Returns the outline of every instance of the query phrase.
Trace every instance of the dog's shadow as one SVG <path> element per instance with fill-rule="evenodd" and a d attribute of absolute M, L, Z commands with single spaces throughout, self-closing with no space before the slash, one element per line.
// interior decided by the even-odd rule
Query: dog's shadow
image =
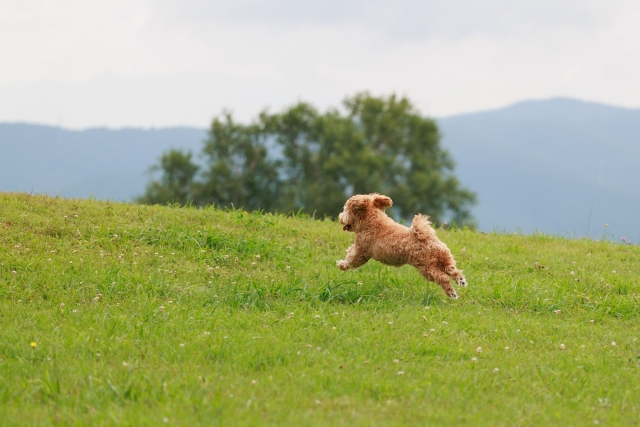
<path fill-rule="evenodd" d="M 318 300 L 326 303 L 349 304 L 355 304 L 373 302 L 388 298 L 398 299 L 397 292 L 403 293 L 402 286 L 406 284 L 406 280 L 399 278 L 386 278 L 386 280 L 375 280 L 362 282 L 357 280 L 340 280 L 332 279 L 326 285 L 317 295 Z M 421 297 L 415 295 L 410 297 L 416 304 L 420 304 L 424 306 L 439 306 L 445 304 L 445 299 L 439 289 L 427 287 Z M 407 300 L 407 295 L 405 294 L 399 298 Z"/>
<path fill-rule="evenodd" d="M 364 285 L 360 282 L 353 280 L 330 280 L 324 289 L 318 295 L 318 300 L 325 302 L 348 304 L 357 304 L 363 302 L 368 302 L 379 298 L 381 287 L 377 285 L 372 286 Z"/>
<path fill-rule="evenodd" d="M 439 306 L 444 304 L 445 300 L 443 299 L 441 291 L 438 289 L 431 289 L 427 288 L 424 293 L 422 299 L 421 304 L 425 306 Z"/>

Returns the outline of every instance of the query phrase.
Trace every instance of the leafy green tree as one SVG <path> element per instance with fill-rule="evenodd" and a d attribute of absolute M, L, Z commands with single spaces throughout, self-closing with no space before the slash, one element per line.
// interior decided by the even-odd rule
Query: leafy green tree
<path fill-rule="evenodd" d="M 475 201 L 475 195 L 468 190 L 460 188 L 459 182 L 453 173 L 455 164 L 448 152 L 440 147 L 440 136 L 436 123 L 432 120 L 421 116 L 406 98 L 397 99 L 394 95 L 387 98 L 375 98 L 365 93 L 346 100 L 345 105 L 349 112 L 349 118 L 357 125 L 359 133 L 363 134 L 370 169 L 368 173 L 360 173 L 361 178 L 354 177 L 354 182 L 362 186 L 355 189 L 355 193 L 366 192 L 365 188 L 381 188 L 381 193 L 390 195 L 398 209 L 400 217 L 407 218 L 418 212 L 430 215 L 435 221 L 442 222 L 444 217 L 459 224 L 471 222 L 469 208 Z M 368 177 L 369 181 L 359 181 Z"/>
<path fill-rule="evenodd" d="M 365 92 L 345 99 L 342 109 L 334 108 L 322 113 L 307 103 L 299 103 L 278 114 L 261 113 L 258 119 L 249 125 L 236 124 L 228 113 L 213 121 L 203 152 L 207 165 L 198 180 L 189 182 L 188 193 L 195 204 L 211 204 L 284 212 L 301 210 L 319 216 L 337 216 L 346 199 L 353 194 L 376 192 L 388 195 L 395 201 L 391 213 L 398 218 L 408 218 L 419 212 L 430 215 L 435 222 L 451 221 L 463 224 L 471 224 L 470 208 L 475 202 L 475 195 L 461 186 L 455 176 L 453 158 L 439 145 L 440 137 L 435 121 L 420 115 L 407 98 L 371 96 Z"/>
<path fill-rule="evenodd" d="M 209 137 L 204 146 L 203 151 L 208 168 L 203 171 L 202 180 L 195 186 L 196 204 L 214 204 L 220 206 L 233 206 L 250 210 L 262 209 L 268 211 L 272 211 L 278 208 L 279 195 L 282 190 L 283 183 L 278 176 L 279 161 L 268 157 L 267 136 L 260 124 L 242 125 L 236 124 L 229 113 L 225 113 L 222 118 L 214 118 L 209 133 Z"/>
<path fill-rule="evenodd" d="M 319 114 L 313 107 L 305 103 L 300 103 L 280 114 L 269 115 L 263 114 L 260 118 L 268 135 L 272 137 L 282 152 L 281 177 L 286 184 L 281 196 L 281 205 L 287 210 L 301 211 L 319 216 L 335 216 L 342 210 L 348 190 L 349 182 L 346 173 L 353 159 L 349 144 L 354 144 L 352 123 L 342 117 L 335 111 L 330 111 L 323 115 Z"/>
<path fill-rule="evenodd" d="M 144 195 L 137 199 L 141 203 L 150 204 L 173 203 L 185 204 L 193 201 L 194 197 L 193 192 L 195 175 L 198 171 L 199 167 L 192 162 L 192 152 L 185 153 L 180 150 L 172 149 L 161 156 L 159 165 L 155 165 L 150 168 L 151 173 L 161 172 L 160 180 L 153 180 L 148 184 Z"/>

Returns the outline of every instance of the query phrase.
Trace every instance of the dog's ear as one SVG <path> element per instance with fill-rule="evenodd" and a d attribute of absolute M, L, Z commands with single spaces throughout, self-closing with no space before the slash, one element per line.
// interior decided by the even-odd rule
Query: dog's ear
<path fill-rule="evenodd" d="M 375 208 L 384 209 L 392 206 L 392 202 L 391 198 L 388 197 L 383 195 L 376 195 L 375 194 L 373 203 Z"/>

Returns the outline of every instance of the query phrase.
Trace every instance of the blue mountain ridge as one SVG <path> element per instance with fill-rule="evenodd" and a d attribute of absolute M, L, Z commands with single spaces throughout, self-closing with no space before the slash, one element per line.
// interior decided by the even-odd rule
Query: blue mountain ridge
<path fill-rule="evenodd" d="M 18 123 L 0 123 L 0 191 L 22 191 L 81 198 L 93 197 L 99 199 L 126 201 L 142 194 L 149 179 L 148 168 L 157 162 L 163 152 L 171 148 L 186 149 L 198 154 L 207 135 L 205 129 L 189 128 L 139 129 L 129 128 L 114 130 L 103 128 L 95 128 L 79 131 L 63 129 L 56 127 Z"/>
<path fill-rule="evenodd" d="M 442 135 L 442 146 L 450 152 L 456 163 L 455 173 L 463 185 L 477 193 L 479 202 L 473 211 L 481 230 L 544 232 L 571 237 L 586 236 L 619 240 L 624 237 L 629 241 L 640 241 L 640 172 L 637 165 L 640 158 L 640 109 L 630 109 L 565 98 L 554 98 L 545 100 L 525 101 L 504 108 L 436 119 Z M 172 147 L 190 150 L 198 157 L 207 136 L 206 129 L 184 127 L 153 129 L 117 129 L 95 128 L 79 131 L 22 123 L 0 123 L 0 191 L 23 191 L 79 198 L 89 197 L 127 201 L 142 193 L 149 179 L 148 168 L 157 162 L 162 153 Z"/>
<path fill-rule="evenodd" d="M 462 184 L 479 194 L 479 202 L 474 212 L 481 229 L 530 233 L 536 231 L 571 236 L 588 236 L 639 241 L 640 235 L 640 172 L 637 166 L 640 155 L 640 109 L 629 109 L 563 98 L 523 102 L 501 109 L 438 119 L 443 145 L 452 155 L 456 162 L 456 173 Z"/>

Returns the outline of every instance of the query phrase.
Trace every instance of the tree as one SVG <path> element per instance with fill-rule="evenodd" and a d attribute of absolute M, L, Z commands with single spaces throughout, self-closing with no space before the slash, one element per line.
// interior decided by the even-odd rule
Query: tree
<path fill-rule="evenodd" d="M 395 201 L 391 213 L 399 219 L 408 218 L 419 212 L 430 215 L 435 222 L 451 221 L 460 224 L 471 222 L 469 207 L 475 203 L 475 194 L 461 187 L 454 174 L 454 162 L 448 153 L 439 145 L 440 137 L 435 121 L 420 115 L 407 98 L 371 96 L 366 92 L 345 99 L 342 110 L 334 108 L 322 113 L 307 103 L 299 103 L 277 115 L 263 111 L 257 120 L 248 125 L 236 124 L 228 113 L 214 120 L 203 150 L 207 166 L 197 181 L 191 181 L 187 194 L 191 194 L 193 203 L 240 207 L 285 212 L 301 210 L 306 213 L 334 217 L 340 212 L 346 199 L 353 194 L 376 192 L 388 195 Z"/>
<path fill-rule="evenodd" d="M 199 167 L 192 162 L 192 152 L 185 153 L 179 150 L 172 149 L 161 156 L 159 165 L 152 166 L 149 171 L 152 174 L 161 170 L 162 174 L 159 180 L 153 180 L 148 184 L 144 195 L 138 198 L 138 202 L 148 204 L 171 203 L 185 204 L 194 200 L 193 192 L 194 180 Z"/>
<path fill-rule="evenodd" d="M 271 212 L 276 209 L 283 183 L 278 176 L 279 161 L 270 159 L 267 144 L 267 135 L 258 123 L 246 126 L 236 124 L 229 113 L 225 113 L 221 119 L 214 119 L 209 132 L 209 138 L 205 143 L 203 151 L 208 167 L 203 173 L 202 180 L 195 186 L 196 204 L 214 204 L 220 206 L 233 206 L 250 210 L 264 209 Z"/>

